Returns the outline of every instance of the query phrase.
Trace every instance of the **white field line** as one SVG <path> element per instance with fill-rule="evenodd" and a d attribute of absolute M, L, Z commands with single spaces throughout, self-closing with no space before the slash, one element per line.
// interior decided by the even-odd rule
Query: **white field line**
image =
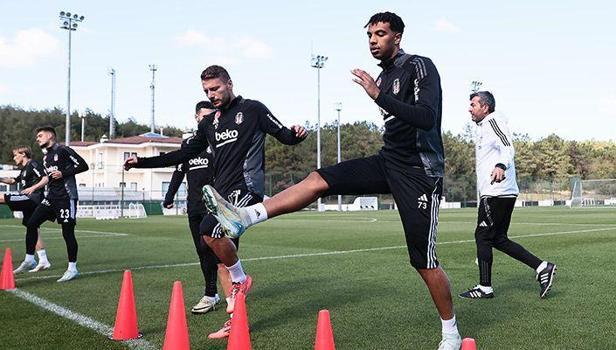
<path fill-rule="evenodd" d="M 85 230 L 80 230 L 78 229 L 74 231 L 77 233 L 89 233 L 101 235 L 105 236 L 127 236 L 130 234 L 126 233 L 112 232 L 101 231 Z M 61 232 L 61 229 L 59 228 L 41 227 L 41 231 L 45 232 L 46 231 Z M 0 227 L 20 228 L 25 230 L 25 227 L 21 225 L 0 225 Z"/>
<path fill-rule="evenodd" d="M 17 297 L 42 308 L 59 316 L 74 322 L 81 326 L 88 328 L 106 337 L 113 335 L 113 328 L 97 321 L 89 317 L 75 312 L 25 291 L 20 289 L 8 290 L 8 291 Z M 149 350 L 158 349 L 154 345 L 142 338 L 141 339 L 131 340 L 122 342 L 132 349 L 141 350 Z"/>
<path fill-rule="evenodd" d="M 274 260 L 298 258 L 335 255 L 379 251 L 407 248 L 406 244 L 405 245 L 393 246 L 369 248 L 340 251 L 331 251 L 315 253 L 309 253 L 272 256 L 247 258 L 240 259 L 243 261 L 251 261 Z M 605 228 L 599 228 L 583 230 L 566 231 L 531 234 L 526 235 L 508 236 L 511 238 L 527 238 L 560 235 L 578 233 L 583 233 L 616 230 L 616 226 Z M 150 265 L 128 268 L 132 271 L 141 270 L 158 269 L 182 267 L 198 265 L 200 263 L 180 263 L 176 264 Z M 96 275 L 100 274 L 122 272 L 127 269 L 108 269 L 94 271 L 82 272 L 81 275 Z M 47 276 L 20 278 L 16 278 L 17 281 L 39 280 L 57 278 L 62 275 L 55 275 L 51 276 Z M 457 244 L 470 243 L 475 243 L 473 238 L 468 240 L 462 240 L 438 242 L 437 245 Z"/>

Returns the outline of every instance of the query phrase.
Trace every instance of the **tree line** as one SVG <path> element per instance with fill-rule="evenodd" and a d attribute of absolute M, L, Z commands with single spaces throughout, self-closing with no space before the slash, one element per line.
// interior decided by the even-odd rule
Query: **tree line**
<path fill-rule="evenodd" d="M 514 134 L 513 141 L 516 152 L 516 168 L 520 187 L 524 188 L 538 182 L 547 182 L 556 189 L 568 190 L 570 178 L 593 179 L 616 178 L 616 143 L 604 141 L 580 141 L 564 140 L 555 133 L 535 141 L 525 134 Z M 285 146 L 268 136 L 266 143 L 266 193 L 275 193 L 302 179 L 316 167 L 316 125 L 305 123 L 310 132 L 305 142 L 291 147 Z M 10 106 L 1 106 L 0 114 L 0 163 L 12 164 L 11 148 L 20 144 L 32 146 L 36 157 L 40 159 L 41 153 L 34 143 L 34 128 L 43 125 L 53 125 L 62 141 L 64 133 L 65 116 L 60 108 L 48 110 L 25 110 Z M 449 131 L 443 133 L 446 160 L 445 173 L 445 196 L 452 201 L 475 197 L 475 164 L 472 126 L 470 122 L 461 133 L 455 134 Z M 382 145 L 382 126 L 363 121 L 341 125 L 341 160 L 347 160 L 376 154 Z M 337 124 L 332 123 L 321 126 L 321 166 L 327 166 L 337 163 Z M 87 110 L 85 141 L 97 141 L 108 132 L 110 118 Z M 127 137 L 149 132 L 149 126 L 137 123 L 133 118 L 125 122 L 116 122 L 116 137 Z M 76 113 L 71 116 L 71 140 L 81 140 L 81 120 Z M 182 130 L 172 127 L 166 127 L 164 133 L 169 136 L 181 137 Z"/>

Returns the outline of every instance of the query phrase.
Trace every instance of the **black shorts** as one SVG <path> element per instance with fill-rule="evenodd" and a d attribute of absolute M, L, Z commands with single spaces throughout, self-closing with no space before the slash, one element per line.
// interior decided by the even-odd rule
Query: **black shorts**
<path fill-rule="evenodd" d="M 482 197 L 479 203 L 477 224 L 475 232 L 475 235 L 485 240 L 493 241 L 501 239 L 503 237 L 507 237 L 508 230 L 510 225 L 512 215 L 517 198 L 515 197 Z"/>
<path fill-rule="evenodd" d="M 221 193 L 222 196 L 235 206 L 240 207 L 248 206 L 262 202 L 263 201 L 263 197 L 246 189 L 236 189 L 225 193 Z M 221 226 L 212 214 L 206 214 L 200 224 L 200 229 L 201 235 L 205 235 L 214 238 L 220 238 L 224 236 L 224 232 Z M 236 248 L 240 242 L 236 242 Z"/>
<path fill-rule="evenodd" d="M 431 269 L 439 266 L 436 254 L 436 245 L 439 207 L 442 194 L 442 177 L 429 177 L 421 167 L 409 167 L 403 170 L 388 166 L 387 161 L 379 155 L 369 157 L 351 160 L 316 170 L 328 184 L 329 188 L 323 196 L 338 195 L 392 194 L 396 203 L 403 226 L 411 265 L 417 269 Z"/>
<path fill-rule="evenodd" d="M 38 203 L 27 196 L 22 194 L 10 194 L 6 193 L 8 194 L 4 194 L 5 204 L 13 211 L 21 211 L 23 214 L 22 224 L 25 226 L 28 222 L 38 204 Z"/>
<path fill-rule="evenodd" d="M 46 221 L 55 221 L 59 224 L 76 224 L 77 204 L 77 200 L 66 199 L 62 200 L 52 200 L 44 199 L 35 209 L 27 225 L 34 225 L 39 226 Z"/>

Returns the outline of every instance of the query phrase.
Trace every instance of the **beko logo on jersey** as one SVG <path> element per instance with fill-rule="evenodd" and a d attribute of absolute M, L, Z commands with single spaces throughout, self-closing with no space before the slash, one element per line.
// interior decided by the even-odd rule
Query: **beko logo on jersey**
<path fill-rule="evenodd" d="M 50 173 L 58 170 L 58 166 L 50 166 L 52 167 L 47 167 L 46 169 L 47 173 Z"/>
<path fill-rule="evenodd" d="M 200 158 L 200 157 L 198 158 L 191 159 L 190 158 L 189 163 L 190 166 L 199 165 L 207 166 L 209 164 L 209 160 L 206 158 Z"/>
<path fill-rule="evenodd" d="M 221 132 L 222 133 L 216 132 L 215 135 L 216 141 L 225 141 L 231 139 L 237 138 L 239 134 L 237 130 L 230 130 L 226 129 L 225 131 Z"/>

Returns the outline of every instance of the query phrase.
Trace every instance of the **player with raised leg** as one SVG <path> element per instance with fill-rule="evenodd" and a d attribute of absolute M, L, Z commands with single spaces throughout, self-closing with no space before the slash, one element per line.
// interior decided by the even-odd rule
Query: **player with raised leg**
<path fill-rule="evenodd" d="M 373 57 L 379 60 L 382 71 L 376 81 L 365 71 L 358 69 L 353 70 L 354 81 L 361 86 L 380 108 L 385 125 L 384 145 L 377 155 L 343 162 L 333 166 L 319 169 L 309 174 L 307 178 L 262 203 L 242 208 L 232 205 L 212 187 L 206 186 L 204 194 L 208 208 L 228 232 L 229 237 L 239 237 L 246 228 L 269 218 L 299 210 L 314 202 L 317 198 L 332 195 L 357 195 L 381 193 L 392 193 L 397 204 L 403 225 L 411 264 L 421 276 L 429 290 L 442 322 L 442 337 L 438 350 L 459 350 L 462 341 L 458 330 L 447 276 L 436 258 L 436 242 L 439 206 L 442 193 L 442 179 L 444 172 L 444 155 L 441 134 L 441 109 L 442 103 L 440 79 L 437 69 L 429 58 L 404 53 L 400 48 L 404 25 L 402 19 L 394 13 L 384 12 L 373 15 L 366 25 L 370 51 Z"/>

